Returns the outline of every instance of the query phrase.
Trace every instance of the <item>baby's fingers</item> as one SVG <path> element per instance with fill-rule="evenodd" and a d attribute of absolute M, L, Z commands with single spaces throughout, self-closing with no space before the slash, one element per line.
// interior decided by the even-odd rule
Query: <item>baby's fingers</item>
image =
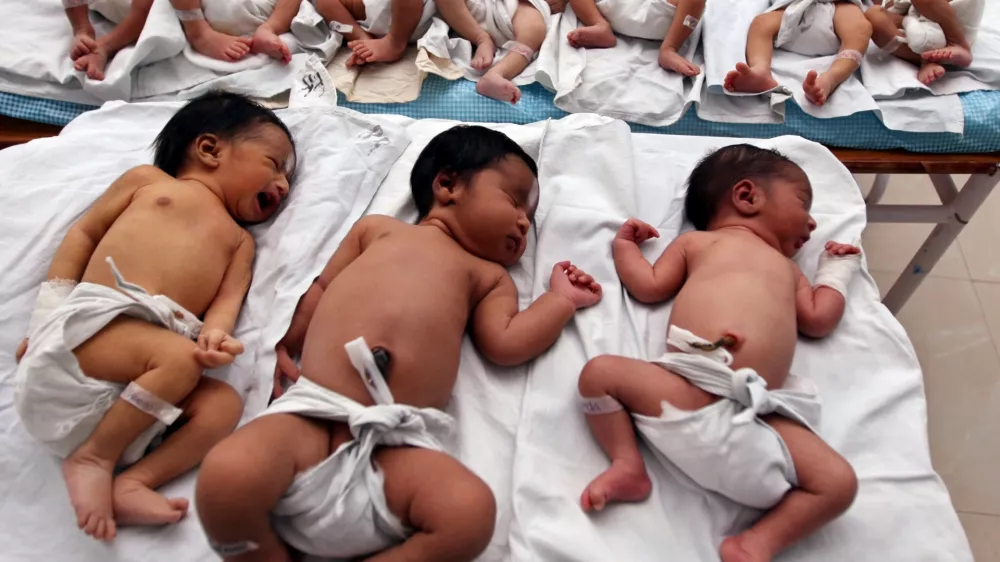
<path fill-rule="evenodd" d="M 219 330 L 211 330 L 207 335 L 207 350 L 213 351 L 214 350 L 219 350 L 222 342 L 226 337 L 227 335 L 223 332 Z"/>
<path fill-rule="evenodd" d="M 241 342 L 231 336 L 226 335 L 220 344 L 219 349 L 234 356 L 243 353 L 245 348 Z"/>
<path fill-rule="evenodd" d="M 205 351 L 197 348 L 194 353 L 196 358 L 201 364 L 207 368 L 213 369 L 227 365 L 233 362 L 234 356 L 222 351 L 213 350 Z"/>

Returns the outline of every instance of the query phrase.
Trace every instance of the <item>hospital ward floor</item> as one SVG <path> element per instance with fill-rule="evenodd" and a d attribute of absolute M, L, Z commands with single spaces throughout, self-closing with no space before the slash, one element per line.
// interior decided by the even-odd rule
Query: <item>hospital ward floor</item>
<path fill-rule="evenodd" d="M 924 373 L 928 410 L 928 427 L 933 465 L 945 481 L 978 562 L 1000 562 L 1000 186 L 991 195 L 898 315 L 914 346 Z M 869 268 L 884 295 L 934 226 L 930 225 L 870 224 L 862 237 Z M 927 176 L 895 175 L 882 202 L 900 204 L 931 204 L 940 203 Z M 874 176 L 857 176 L 865 192 L 869 188 Z M 955 176 L 956 185 L 962 186 L 966 178 Z"/>

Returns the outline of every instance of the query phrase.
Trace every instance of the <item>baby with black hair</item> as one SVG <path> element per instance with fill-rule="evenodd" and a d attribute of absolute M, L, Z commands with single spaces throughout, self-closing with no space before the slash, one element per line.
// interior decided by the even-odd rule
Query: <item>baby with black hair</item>
<path fill-rule="evenodd" d="M 338 559 L 373 556 L 369 561 L 472 560 L 485 549 L 493 534 L 496 501 L 486 483 L 446 452 L 455 421 L 441 410 L 449 401 L 458 373 L 463 337 L 467 331 L 483 356 L 500 365 L 518 365 L 548 350 L 577 310 L 600 301 L 601 285 L 567 261 L 553 266 L 549 290 L 520 312 L 516 287 L 505 267 L 515 265 L 523 255 L 539 197 L 536 163 L 513 141 L 501 133 L 477 126 L 458 126 L 436 136 L 421 153 L 411 173 L 411 186 L 419 217 L 415 226 L 387 216 L 370 215 L 357 222 L 298 304 L 287 333 L 278 345 L 279 373 L 297 381 L 283 393 L 276 379 L 277 400 L 262 414 L 211 450 L 200 471 L 196 495 L 199 517 L 214 549 L 227 560 L 290 560 L 290 547 L 305 554 Z M 301 355 L 301 372 L 290 357 Z"/>
<path fill-rule="evenodd" d="M 272 112 L 235 93 L 208 93 L 188 103 L 171 118 L 155 141 L 155 166 L 135 166 L 120 176 L 70 229 L 56 251 L 30 321 L 27 336 L 16 352 L 19 365 L 15 380 L 15 407 L 27 432 L 64 458 L 62 471 L 79 527 L 97 539 L 112 540 L 119 525 L 157 525 L 177 522 L 187 511 L 188 499 L 163 497 L 154 490 L 196 466 L 213 445 L 233 430 L 242 414 L 242 399 L 228 384 L 201 375 L 205 369 L 228 365 L 244 348 L 231 334 L 250 282 L 256 245 L 244 226 L 270 219 L 288 193 L 295 152 L 290 132 Z M 179 426 L 146 456 L 146 448 L 171 425 Z"/>
<path fill-rule="evenodd" d="M 791 259 L 808 240 L 816 225 L 810 214 L 812 191 L 808 178 L 797 165 L 775 151 L 744 145 L 723 147 L 701 161 L 690 176 L 684 211 L 697 230 L 679 235 L 652 265 L 644 257 L 638 245 L 659 235 L 655 228 L 634 218 L 624 223 L 613 242 L 614 264 L 625 288 L 636 300 L 653 304 L 674 298 L 667 336 L 667 353 L 651 362 L 616 356 L 600 356 L 587 363 L 578 381 L 589 428 L 611 461 L 611 467 L 594 479 L 581 494 L 583 510 L 603 510 L 608 503 L 644 500 L 651 492 L 651 483 L 637 444 L 636 430 L 646 439 L 657 458 L 678 468 L 699 485 L 743 505 L 769 511 L 749 529 L 722 542 L 719 553 L 724 562 L 763 562 L 846 511 L 856 495 L 857 479 L 849 463 L 817 436 L 820 405 L 810 382 L 790 374 L 798 332 L 819 339 L 834 330 L 844 311 L 847 285 L 860 264 L 860 248 L 828 241 L 813 285 Z"/>

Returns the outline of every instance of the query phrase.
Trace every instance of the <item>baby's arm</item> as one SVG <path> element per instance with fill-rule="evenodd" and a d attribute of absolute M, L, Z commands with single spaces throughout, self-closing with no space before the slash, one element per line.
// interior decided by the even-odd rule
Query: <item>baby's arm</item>
<path fill-rule="evenodd" d="M 205 314 L 203 325 L 198 338 L 198 348 L 195 353 L 196 357 L 201 364 L 208 368 L 217 368 L 232 362 L 235 356 L 243 352 L 243 345 L 231 335 L 244 299 L 249 288 L 252 276 L 252 266 L 255 254 L 255 244 L 251 235 L 243 230 L 239 244 L 227 268 L 215 297 Z"/>
<path fill-rule="evenodd" d="M 645 303 L 658 303 L 672 298 L 682 286 L 686 277 L 685 249 L 689 235 L 681 235 L 672 242 L 654 264 L 649 264 L 638 246 L 650 238 L 658 238 L 659 234 L 653 227 L 636 219 L 629 219 L 620 229 L 613 242 L 613 253 L 616 270 L 624 286 L 635 299 Z"/>
<path fill-rule="evenodd" d="M 47 282 L 69 282 L 74 284 L 80 281 L 94 251 L 109 228 L 130 203 L 134 195 L 140 188 L 150 184 L 166 176 L 162 171 L 152 166 L 146 165 L 130 169 L 117 179 L 112 184 L 80 219 L 71 226 L 55 253 L 46 278 Z M 27 349 L 28 341 L 27 336 L 18 347 L 15 356 L 18 362 Z M 58 303 L 48 301 L 46 305 L 50 312 Z M 32 322 L 39 313 L 36 309 Z M 61 297 L 68 296 L 68 292 Z"/>
<path fill-rule="evenodd" d="M 861 250 L 855 246 L 832 242 L 827 243 L 825 251 L 821 257 L 815 285 L 812 285 L 796 266 L 798 277 L 796 292 L 796 302 L 798 329 L 804 335 L 815 338 L 821 338 L 830 334 L 836 327 L 843 315 L 846 303 L 847 285 L 854 273 L 860 266 Z"/>
<path fill-rule="evenodd" d="M 560 262 L 554 266 L 550 280 L 550 289 L 523 311 L 518 312 L 518 297 L 516 288 L 510 276 L 505 273 L 498 277 L 495 285 L 474 309 L 472 323 L 472 335 L 479 350 L 491 361 L 499 365 L 509 366 L 523 363 L 539 355 L 555 343 L 565 325 L 572 317 L 577 309 L 597 304 L 601 297 L 601 286 L 591 277 L 568 262 Z"/>

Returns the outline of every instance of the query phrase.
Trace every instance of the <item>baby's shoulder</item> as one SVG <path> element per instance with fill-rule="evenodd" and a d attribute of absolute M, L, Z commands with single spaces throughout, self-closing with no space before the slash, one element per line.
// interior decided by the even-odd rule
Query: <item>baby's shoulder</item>
<path fill-rule="evenodd" d="M 165 182 L 176 182 L 178 180 L 155 166 L 146 164 L 134 167 L 125 172 L 118 181 L 134 186 L 141 187 L 148 185 Z"/>

